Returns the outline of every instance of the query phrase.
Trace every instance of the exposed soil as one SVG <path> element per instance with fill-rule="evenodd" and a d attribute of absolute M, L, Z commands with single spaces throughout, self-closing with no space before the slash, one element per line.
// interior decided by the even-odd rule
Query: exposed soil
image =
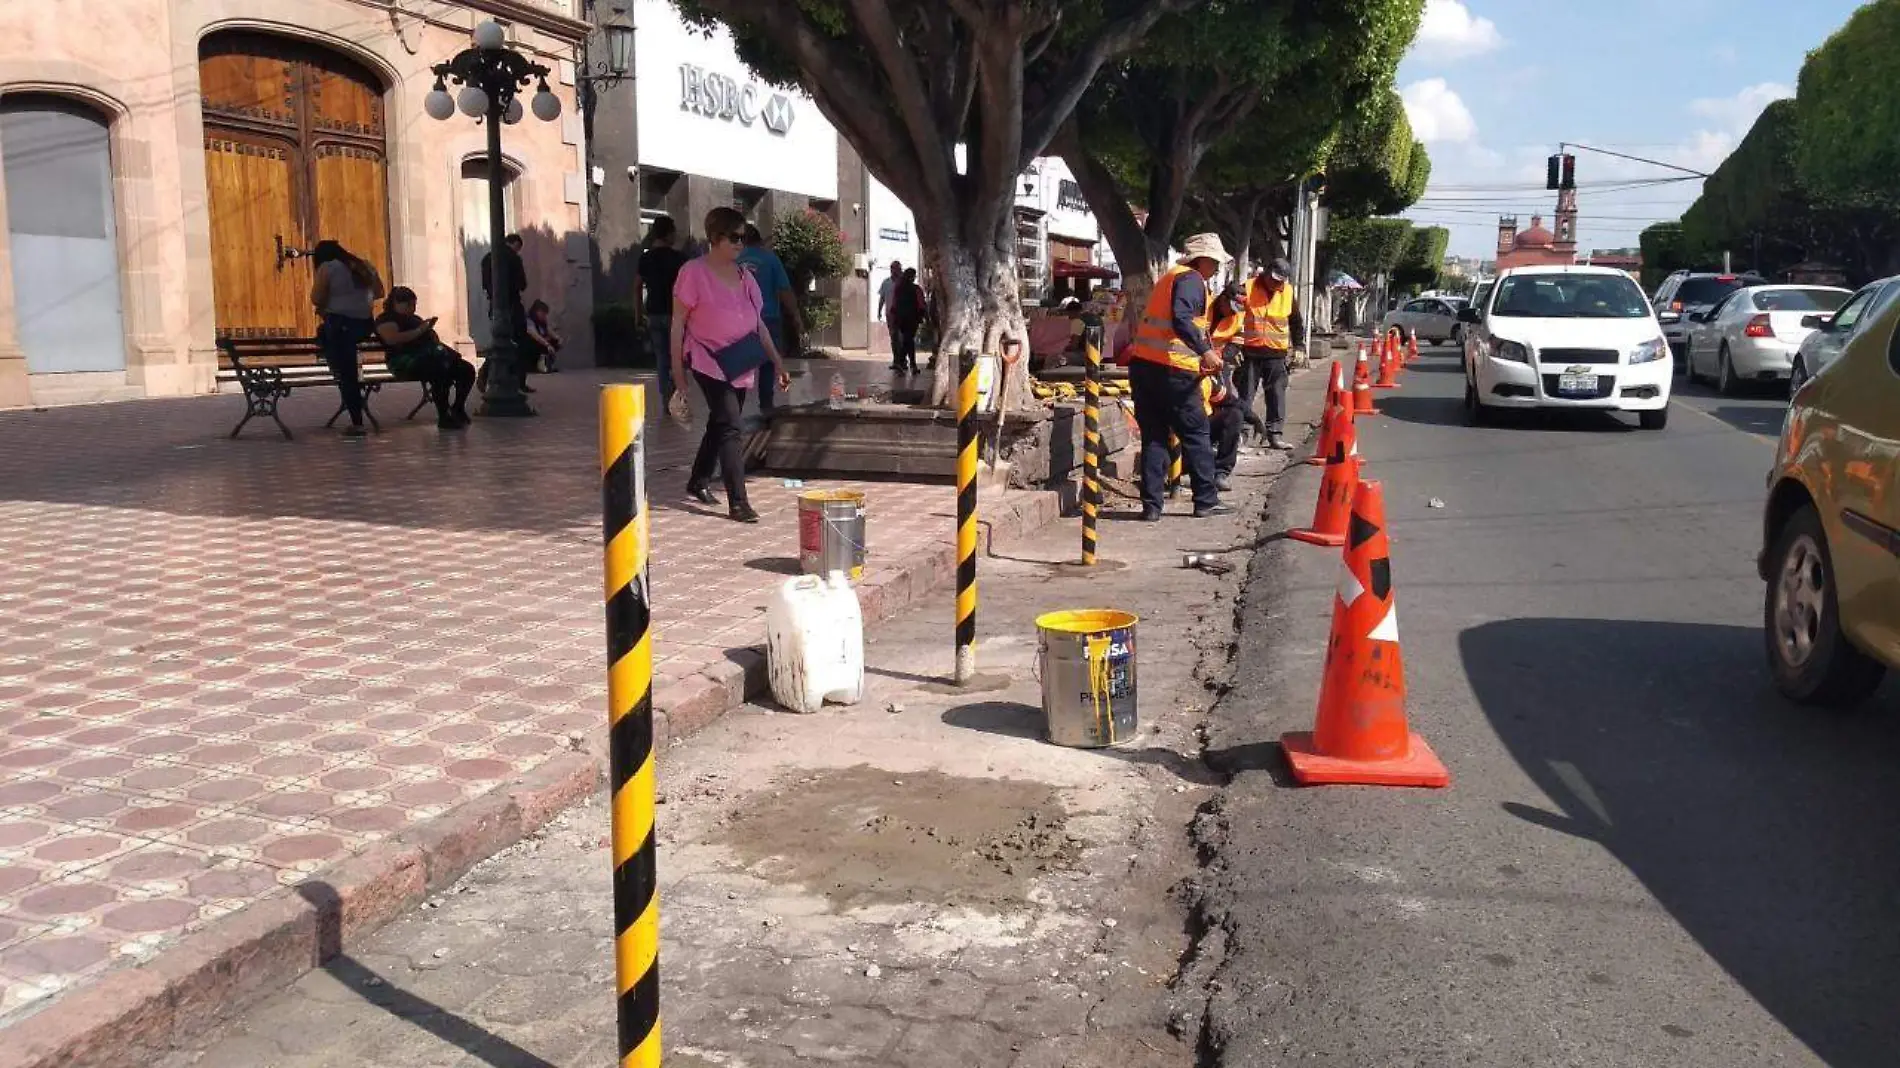
<path fill-rule="evenodd" d="M 1056 791 L 1047 785 L 1017 780 L 955 777 L 932 771 L 900 776 L 864 765 L 805 777 L 777 791 L 757 797 L 729 819 L 724 839 L 754 873 L 773 880 L 796 882 L 826 897 L 839 911 L 869 904 L 929 903 L 1004 912 L 1026 906 L 1029 885 L 1036 876 L 1075 868 L 1083 843 L 1067 831 L 1067 818 Z"/>

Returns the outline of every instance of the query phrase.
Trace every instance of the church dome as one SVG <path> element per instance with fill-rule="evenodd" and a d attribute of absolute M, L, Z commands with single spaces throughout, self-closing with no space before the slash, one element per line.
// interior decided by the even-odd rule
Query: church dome
<path fill-rule="evenodd" d="M 1518 249 L 1528 249 L 1549 248 L 1555 245 L 1555 238 L 1552 232 L 1544 227 L 1540 217 L 1533 217 L 1531 226 L 1514 237 L 1514 247 Z"/>

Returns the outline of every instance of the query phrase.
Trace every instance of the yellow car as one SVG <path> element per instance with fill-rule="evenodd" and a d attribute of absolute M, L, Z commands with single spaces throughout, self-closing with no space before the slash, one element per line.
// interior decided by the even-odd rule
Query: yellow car
<path fill-rule="evenodd" d="M 1764 615 L 1767 658 L 1778 690 L 1802 703 L 1839 706 L 1854 704 L 1874 692 L 1887 668 L 1900 669 L 1900 329 L 1900 301 L 1889 301 L 1847 344 L 1833 364 L 1800 387 L 1791 400 L 1770 478 L 1759 571 L 1766 584 Z"/>

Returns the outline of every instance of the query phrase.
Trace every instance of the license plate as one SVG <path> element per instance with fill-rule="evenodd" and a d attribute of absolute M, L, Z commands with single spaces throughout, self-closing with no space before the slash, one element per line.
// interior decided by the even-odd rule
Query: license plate
<path fill-rule="evenodd" d="M 1559 376 L 1558 393 L 1568 395 L 1582 394 L 1593 395 L 1598 391 L 1598 375 L 1589 373 L 1563 374 Z"/>

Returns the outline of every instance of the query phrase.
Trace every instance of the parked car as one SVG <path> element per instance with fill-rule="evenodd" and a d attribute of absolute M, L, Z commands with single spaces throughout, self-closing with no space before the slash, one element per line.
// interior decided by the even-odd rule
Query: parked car
<path fill-rule="evenodd" d="M 1900 331 L 1900 302 L 1890 298 L 1884 282 L 1880 299 L 1871 300 L 1845 337 L 1833 365 L 1799 387 L 1788 409 L 1768 482 L 1759 573 L 1764 582 L 1764 649 L 1775 685 L 1784 695 L 1803 703 L 1837 706 L 1852 705 L 1872 693 L 1888 668 L 1900 668 Z"/>
<path fill-rule="evenodd" d="M 1809 379 L 1819 374 L 1833 362 L 1856 333 L 1860 324 L 1874 315 L 1877 309 L 1892 301 L 1900 292 L 1900 275 L 1872 282 L 1862 287 L 1830 314 L 1825 313 L 1804 317 L 1803 323 L 1811 330 L 1798 347 L 1791 366 L 1790 383 L 1791 395 Z"/>
<path fill-rule="evenodd" d="M 1767 284 L 1766 280 L 1754 275 L 1741 274 L 1677 271 L 1667 277 L 1650 301 L 1666 338 L 1679 366 L 1686 367 L 1688 315 L 1705 311 L 1723 299 L 1728 293 L 1746 286 Z"/>
<path fill-rule="evenodd" d="M 1722 394 L 1734 395 L 1745 381 L 1788 381 L 1797 349 L 1814 328 L 1814 313 L 1832 313 L 1853 295 L 1851 291 L 1835 287 L 1768 285 L 1737 288 L 1708 310 L 1686 315 L 1687 342 L 1684 360 L 1688 379 L 1692 382 L 1712 373 Z"/>
<path fill-rule="evenodd" d="M 1488 421 L 1494 409 L 1587 408 L 1636 412 L 1643 429 L 1658 430 L 1666 427 L 1672 372 L 1669 350 L 1649 301 L 1627 273 L 1614 268 L 1585 266 L 1541 266 L 1512 269 L 1500 275 L 1485 307 L 1470 307 L 1460 314 L 1465 328 L 1466 409 L 1474 424 Z"/>
<path fill-rule="evenodd" d="M 1451 340 L 1459 324 L 1456 318 L 1457 306 L 1445 298 L 1431 297 L 1408 300 L 1386 315 L 1381 324 L 1381 333 L 1395 326 L 1407 334 L 1415 334 L 1421 343 L 1443 343 Z"/>

